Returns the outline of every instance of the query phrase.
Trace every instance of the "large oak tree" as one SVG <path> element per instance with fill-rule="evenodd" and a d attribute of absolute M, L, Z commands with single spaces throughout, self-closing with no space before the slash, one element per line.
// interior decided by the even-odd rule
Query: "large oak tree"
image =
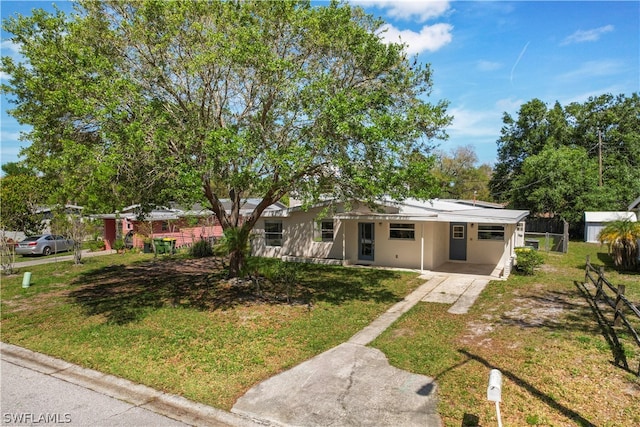
<path fill-rule="evenodd" d="M 310 203 L 323 197 L 371 201 L 383 195 L 428 197 L 433 194 L 433 180 L 415 178 L 428 175 L 434 139 L 446 137 L 442 129 L 450 122 L 444 101 L 428 103 L 432 87 L 430 67 L 407 56 L 404 46 L 382 41 L 382 22 L 347 4 L 335 3 L 315 8 L 307 1 L 90 1 L 80 1 L 74 14 L 35 12 L 30 17 L 14 17 L 3 24 L 21 47 L 25 64 L 3 58 L 3 68 L 12 78 L 4 90 L 15 97 L 13 116 L 33 126 L 27 157 L 46 175 L 59 174 L 60 188 L 88 205 L 121 206 L 125 203 L 157 204 L 169 200 L 206 201 L 226 229 L 236 233 L 241 248 L 265 208 L 290 193 Z M 249 195 L 262 200 L 247 218 L 240 219 L 240 207 Z M 243 262 L 242 250 L 232 252 L 231 275 L 238 275 Z M 224 210 L 221 200 L 232 200 L 230 213 Z M 406 177 L 412 185 L 401 185 Z"/>

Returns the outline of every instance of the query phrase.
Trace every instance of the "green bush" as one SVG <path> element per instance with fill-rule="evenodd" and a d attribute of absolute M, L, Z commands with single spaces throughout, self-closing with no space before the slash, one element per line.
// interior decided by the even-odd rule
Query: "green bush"
<path fill-rule="evenodd" d="M 515 248 L 516 256 L 516 270 L 522 274 L 527 275 L 532 275 L 535 269 L 544 263 L 544 258 L 539 252 L 532 248 L 526 247 Z"/>
<path fill-rule="evenodd" d="M 213 256 L 214 252 L 211 243 L 207 240 L 202 239 L 195 243 L 190 249 L 190 256 L 197 258 L 201 258 Z"/>
<path fill-rule="evenodd" d="M 113 249 L 120 251 L 125 249 L 125 243 L 123 239 L 121 238 L 119 238 L 114 241 Z"/>
<path fill-rule="evenodd" d="M 101 251 L 105 250 L 105 242 L 102 240 L 91 240 L 87 242 L 88 249 L 92 252 Z"/>

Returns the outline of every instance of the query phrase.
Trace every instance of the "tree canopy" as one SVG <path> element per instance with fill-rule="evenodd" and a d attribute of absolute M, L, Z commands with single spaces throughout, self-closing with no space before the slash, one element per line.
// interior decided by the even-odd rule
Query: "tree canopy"
<path fill-rule="evenodd" d="M 17 231 L 29 235 L 40 233 L 43 229 L 42 218 L 42 214 L 37 211 L 42 206 L 46 200 L 46 196 L 45 187 L 40 179 L 35 176 L 20 174 L 3 177 L 0 180 L 0 199 L 2 202 L 0 216 L 0 229 L 4 230 Z"/>
<path fill-rule="evenodd" d="M 490 185 L 492 194 L 497 200 L 509 202 L 515 208 L 527 209 L 534 213 L 553 214 L 571 222 L 579 222 L 585 210 L 624 210 L 640 193 L 640 96 L 636 93 L 629 96 L 604 95 L 590 98 L 585 103 L 572 103 L 564 107 L 557 102 L 550 108 L 536 98 L 521 106 L 516 119 L 505 113 L 503 117 L 503 126 L 498 144 L 498 160 Z"/>
<path fill-rule="evenodd" d="M 436 151 L 436 159 L 433 174 L 439 183 L 440 191 L 439 196 L 445 198 L 491 201 L 488 185 L 492 173 L 492 169 L 490 165 L 484 164 L 477 166 L 478 158 L 473 147 L 469 145 L 467 146 L 461 146 L 451 150 L 449 154 L 443 151 Z"/>
<path fill-rule="evenodd" d="M 450 123 L 445 101 L 427 102 L 432 89 L 430 67 L 407 56 L 403 45 L 383 42 L 380 35 L 383 22 L 365 14 L 360 8 L 336 2 L 316 8 L 307 1 L 208 1 L 186 2 L 144 1 L 90 1 L 80 1 L 70 17 L 59 11 L 52 15 L 40 10 L 4 21 L 4 27 L 21 47 L 25 64 L 2 58 L 4 71 L 12 77 L 2 90 L 13 95 L 17 107 L 10 113 L 21 122 L 33 125 L 26 159 L 45 175 L 59 180 L 59 188 L 73 199 L 88 206 L 118 207 L 128 203 L 157 204 L 167 200 L 206 201 L 226 229 L 236 229 L 244 240 L 265 208 L 289 193 L 309 203 L 326 196 L 370 201 L 382 195 L 428 197 L 434 192 L 433 180 L 418 181 L 415 176 L 428 170 L 433 140 L 446 137 L 443 128 Z M 262 198 L 252 214 L 241 223 L 238 211 L 245 197 Z M 225 212 L 221 199 L 232 199 L 231 212 Z M 412 185 L 400 185 L 406 177 Z"/>

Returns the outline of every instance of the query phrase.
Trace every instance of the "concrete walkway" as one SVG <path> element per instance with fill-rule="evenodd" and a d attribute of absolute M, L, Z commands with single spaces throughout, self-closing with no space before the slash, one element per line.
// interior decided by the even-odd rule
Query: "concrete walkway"
<path fill-rule="evenodd" d="M 484 276 L 462 275 L 444 275 L 439 273 L 432 276 L 424 277 L 429 279 L 426 284 L 429 289 L 428 293 L 421 300 L 425 302 L 452 304 L 448 312 L 454 314 L 466 314 L 481 292 L 490 281 L 495 279 Z"/>

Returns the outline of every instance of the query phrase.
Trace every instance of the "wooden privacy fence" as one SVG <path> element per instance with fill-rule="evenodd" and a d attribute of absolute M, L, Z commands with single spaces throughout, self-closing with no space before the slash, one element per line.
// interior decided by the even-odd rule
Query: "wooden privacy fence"
<path fill-rule="evenodd" d="M 599 300 L 606 302 L 614 311 L 614 316 L 612 326 L 619 326 L 623 323 L 630 334 L 634 339 L 637 346 L 640 348 L 640 341 L 639 330 L 634 326 L 633 322 L 640 326 L 640 311 L 633 303 L 629 301 L 625 295 L 626 287 L 620 284 L 617 288 L 608 281 L 605 277 L 603 267 L 596 268 L 590 264 L 590 256 L 587 254 L 585 273 L 585 284 L 590 283 L 594 285 L 596 292 L 593 299 L 596 304 Z M 640 364 L 639 362 L 637 375 L 640 376 Z"/>

